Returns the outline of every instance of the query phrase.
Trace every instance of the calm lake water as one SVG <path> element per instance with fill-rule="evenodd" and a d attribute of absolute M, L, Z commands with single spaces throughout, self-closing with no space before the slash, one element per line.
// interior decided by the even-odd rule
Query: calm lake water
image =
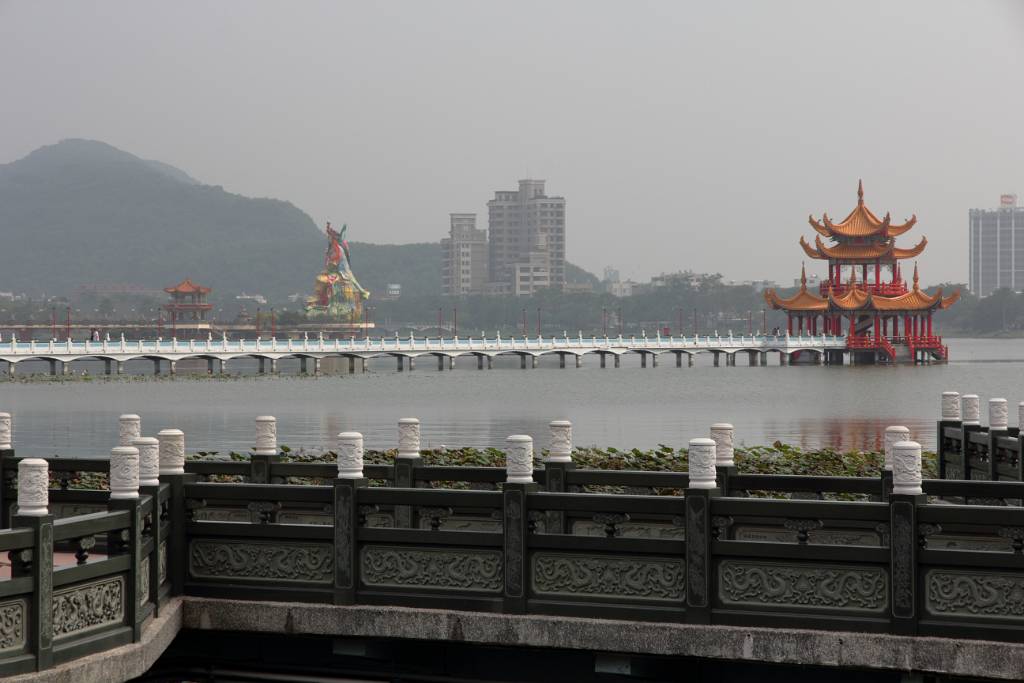
<path fill-rule="evenodd" d="M 691 437 L 706 436 L 710 423 L 727 420 L 736 426 L 738 441 L 751 445 L 780 441 L 806 447 L 879 448 L 885 426 L 903 423 L 926 448 L 932 448 L 942 390 L 980 394 L 983 404 L 991 397 L 1006 397 L 1014 406 L 1024 398 L 1024 340 L 950 339 L 952 363 L 927 366 L 777 366 L 777 354 L 769 354 L 769 367 L 746 367 L 742 356 L 735 367 L 712 367 L 710 356 L 698 356 L 695 367 L 675 368 L 673 356 L 663 357 L 659 368 L 640 369 L 638 357 L 625 357 L 620 369 L 600 369 L 597 356 L 584 357 L 583 367 L 559 369 L 557 356 L 544 357 L 537 370 L 520 370 L 518 358 L 497 358 L 492 371 L 477 371 L 475 358 L 460 358 L 454 371 L 437 372 L 434 359 L 421 359 L 415 371 L 396 373 L 394 359 L 374 360 L 365 374 L 334 374 L 318 377 L 253 377 L 254 365 L 233 364 L 244 376 L 225 379 L 156 379 L 146 376 L 117 380 L 21 383 L 0 382 L 0 409 L 14 415 L 15 448 L 21 455 L 104 456 L 117 441 L 117 415 L 130 411 L 141 415 L 145 435 L 171 426 L 185 430 L 188 450 L 247 451 L 252 444 L 255 416 L 269 414 L 278 417 L 279 442 L 293 448 L 330 446 L 332 435 L 351 429 L 364 432 L 368 449 L 397 446 L 397 419 L 409 416 L 421 418 L 424 446 L 501 446 L 509 433 L 529 433 L 545 446 L 548 420 L 572 419 L 576 444 L 648 448 L 661 444 L 684 445 Z M 297 361 L 281 361 L 282 373 L 295 372 Z M 152 372 L 148 362 L 134 370 Z M 101 363 L 89 372 L 102 373 Z M 18 372 L 33 371 L 25 363 Z"/>

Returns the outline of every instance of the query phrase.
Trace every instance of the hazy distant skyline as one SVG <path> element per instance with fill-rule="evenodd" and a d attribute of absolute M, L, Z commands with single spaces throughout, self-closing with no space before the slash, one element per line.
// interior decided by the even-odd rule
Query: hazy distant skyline
<path fill-rule="evenodd" d="M 868 2 L 601 2 L 185 3 L 34 3 L 0 1 L 0 164 L 69 136 L 101 140 L 139 156 L 171 163 L 202 181 L 237 193 L 290 200 L 316 220 L 349 223 L 352 240 L 385 243 L 437 241 L 447 233 L 450 212 L 474 212 L 486 228 L 486 201 L 499 189 L 515 189 L 518 178 L 544 178 L 549 194 L 567 197 L 567 259 L 599 274 L 606 264 L 637 280 L 680 268 L 722 273 L 727 279 L 793 279 L 806 259 L 796 240 L 813 237 L 806 215 L 842 217 L 855 206 L 857 179 L 863 177 L 868 206 L 899 221 L 916 212 L 919 225 L 900 242 L 909 247 L 925 234 L 930 244 L 920 260 L 925 283 L 967 280 L 967 211 L 994 206 L 1004 191 L 1024 195 L 1024 5 L 1017 0 Z"/>

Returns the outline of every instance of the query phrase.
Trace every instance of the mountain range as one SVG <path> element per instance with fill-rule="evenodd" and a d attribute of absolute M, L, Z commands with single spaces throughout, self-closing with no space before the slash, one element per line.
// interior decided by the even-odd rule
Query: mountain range
<path fill-rule="evenodd" d="M 324 234 L 308 214 L 285 200 L 245 197 L 199 182 L 186 172 L 162 162 L 143 159 L 102 142 L 70 138 L 38 149 L 23 158 L 0 167 L 0 290 L 32 294 L 69 295 L 83 285 L 130 284 L 158 290 L 188 277 L 215 290 L 213 296 L 231 297 L 240 292 L 259 293 L 279 302 L 292 293 L 307 292 L 323 262 Z M 399 245 L 351 242 L 352 266 L 363 287 L 380 293 L 389 282 L 402 283 L 404 293 L 431 295 L 440 292 L 441 252 L 437 242 Z M 571 280 L 596 282 L 594 275 L 567 265 Z"/>

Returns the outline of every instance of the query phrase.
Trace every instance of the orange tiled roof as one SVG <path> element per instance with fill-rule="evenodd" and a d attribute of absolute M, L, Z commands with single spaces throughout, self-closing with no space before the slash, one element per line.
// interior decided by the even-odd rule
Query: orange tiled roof
<path fill-rule="evenodd" d="M 918 271 L 915 264 L 912 290 L 900 296 L 894 297 L 874 297 L 874 309 L 882 311 L 913 310 L 924 310 L 937 307 L 943 309 L 948 308 L 960 298 L 960 291 L 958 290 L 948 297 L 943 297 L 943 291 L 940 287 L 933 295 L 929 295 L 920 289 Z"/>
<path fill-rule="evenodd" d="M 858 203 L 854 210 L 838 223 L 835 223 L 824 213 L 821 221 L 816 220 L 813 216 L 809 216 L 809 223 L 814 230 L 824 237 L 837 238 L 868 237 L 873 236 L 893 237 L 903 234 L 911 229 L 916 223 L 916 215 L 912 215 L 910 219 L 900 225 L 892 225 L 889 212 L 881 220 L 865 205 L 863 197 L 863 184 L 859 181 L 858 190 Z"/>
<path fill-rule="evenodd" d="M 823 311 L 829 309 L 827 300 L 808 291 L 805 270 L 802 266 L 800 290 L 792 297 L 785 299 L 778 296 L 774 289 L 766 289 L 763 295 L 766 302 L 774 309 L 809 311 Z"/>
<path fill-rule="evenodd" d="M 187 294 L 199 293 L 202 294 L 207 294 L 211 292 L 210 288 L 193 283 L 189 278 L 187 278 L 180 283 L 171 287 L 165 288 L 164 291 L 170 294 L 178 293 Z"/>
<path fill-rule="evenodd" d="M 922 253 L 927 244 L 927 239 L 923 237 L 915 247 L 908 249 L 895 247 L 894 240 L 890 239 L 886 241 L 860 245 L 854 244 L 839 244 L 832 246 L 826 246 L 822 241 L 820 236 L 815 236 L 815 243 L 813 247 L 801 236 L 799 243 L 810 258 L 821 260 L 833 259 L 838 260 L 872 261 L 877 260 L 887 261 L 891 260 L 912 258 Z"/>

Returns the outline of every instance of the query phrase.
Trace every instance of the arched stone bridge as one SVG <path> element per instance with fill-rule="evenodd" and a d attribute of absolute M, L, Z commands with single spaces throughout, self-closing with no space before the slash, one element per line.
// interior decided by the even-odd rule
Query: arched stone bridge
<path fill-rule="evenodd" d="M 124 362 L 143 359 L 152 361 L 158 374 L 163 363 L 174 374 L 177 361 L 188 359 L 205 359 L 212 374 L 217 363 L 222 373 L 230 361 L 241 358 L 259 359 L 261 372 L 276 371 L 278 361 L 285 358 L 298 358 L 304 373 L 312 360 L 312 372 L 318 373 L 323 358 L 349 358 L 349 372 L 355 371 L 355 362 L 385 356 L 396 357 L 398 370 L 413 369 L 417 359 L 427 356 L 436 357 L 439 369 L 444 369 L 446 358 L 449 370 L 458 356 L 476 356 L 479 370 L 491 366 L 494 357 L 506 355 L 520 356 L 522 368 L 535 367 L 541 355 L 559 355 L 561 367 L 565 367 L 567 358 L 572 358 L 578 368 L 584 355 L 597 354 L 603 368 L 610 357 L 617 368 L 623 355 L 640 354 L 642 367 L 657 366 L 659 357 L 666 354 L 674 354 L 677 368 L 682 365 L 684 354 L 692 367 L 696 354 L 711 354 L 717 367 L 723 357 L 726 365 L 735 365 L 737 356 L 747 355 L 750 365 L 766 365 L 768 352 L 779 354 L 779 363 L 784 365 L 799 354 L 816 363 L 847 353 L 846 336 L 799 336 L 779 335 L 664 337 L 578 337 L 432 338 L 327 339 L 183 340 L 172 339 L 45 342 L 0 341 L 0 360 L 5 361 L 11 374 L 19 362 L 31 360 L 49 361 L 51 374 L 57 374 L 59 363 L 63 372 L 68 372 L 70 363 L 81 360 L 103 360 L 106 364 L 106 373 L 123 372 Z"/>

